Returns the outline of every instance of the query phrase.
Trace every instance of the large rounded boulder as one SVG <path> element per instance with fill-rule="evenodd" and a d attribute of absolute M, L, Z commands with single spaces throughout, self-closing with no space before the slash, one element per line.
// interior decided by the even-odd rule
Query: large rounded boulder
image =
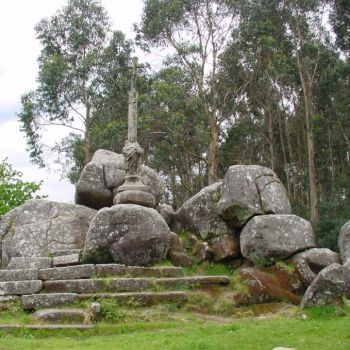
<path fill-rule="evenodd" d="M 123 184 L 125 176 L 125 166 L 123 154 L 119 154 L 106 150 L 97 150 L 92 159 L 84 168 L 82 172 L 79 180 L 76 186 L 75 202 L 95 209 L 99 209 L 112 206 L 114 197 L 117 192 L 119 186 Z M 140 169 L 141 181 L 145 184 L 156 199 L 156 204 L 158 204 L 164 193 L 164 185 L 160 176 L 152 169 L 142 164 Z"/>
<path fill-rule="evenodd" d="M 60 203 L 44 200 L 29 200 L 22 205 L 12 210 L 1 218 L 0 225 L 0 237 L 2 249 L 2 266 L 6 267 L 12 257 L 40 257 L 48 256 L 52 253 L 59 251 L 70 251 L 83 248 L 87 232 L 91 221 L 97 212 L 95 210 L 79 205 L 64 203 Z"/>
<path fill-rule="evenodd" d="M 342 262 L 345 264 L 349 262 L 350 262 L 350 221 L 344 225 L 342 226 L 338 239 L 338 245 Z"/>
<path fill-rule="evenodd" d="M 265 167 L 254 165 L 236 165 L 229 168 L 225 176 L 221 199 L 218 203 L 218 213 L 234 227 L 243 227 L 246 222 L 252 217 L 256 215 L 271 214 L 291 214 L 291 206 L 285 188 L 273 170 Z"/>
<path fill-rule="evenodd" d="M 104 207 L 109 207 L 113 205 L 113 189 L 119 186 L 123 183 L 125 175 L 124 157 L 120 154 L 105 150 L 98 150 L 95 153 L 91 161 L 84 168 L 76 185 L 75 202 L 95 209 L 100 209 Z"/>
<path fill-rule="evenodd" d="M 315 247 L 315 236 L 310 222 L 304 219 L 294 215 L 263 215 L 253 217 L 243 229 L 240 236 L 241 251 L 243 256 L 257 263 L 265 265 L 271 264 L 277 260 L 287 258 L 292 255 L 303 250 Z"/>
<path fill-rule="evenodd" d="M 303 308 L 316 305 L 339 304 L 342 304 L 342 299 L 345 293 L 346 289 L 344 278 L 344 267 L 339 264 L 335 263 L 328 266 L 321 271 L 313 281 L 308 288 L 305 293 L 301 302 L 301 307 Z"/>
<path fill-rule="evenodd" d="M 99 211 L 91 223 L 87 236 L 83 253 L 82 260 L 87 263 L 107 263 L 112 262 L 121 263 L 127 265 L 137 265 L 146 266 L 161 261 L 165 259 L 170 245 L 171 231 L 160 214 L 154 209 L 132 204 L 119 204 L 109 208 L 104 208 Z"/>
<path fill-rule="evenodd" d="M 178 227 L 184 228 L 197 234 L 200 238 L 208 243 L 210 248 L 213 253 L 213 260 L 219 261 L 229 260 L 240 255 L 239 242 L 235 230 L 228 225 L 220 216 L 217 209 L 217 204 L 221 197 L 223 184 L 222 182 L 217 182 L 204 188 L 199 192 L 184 203 L 180 209 L 174 214 L 174 220 L 179 223 Z"/>
<path fill-rule="evenodd" d="M 332 264 L 336 263 L 340 264 L 339 253 L 334 252 L 327 248 L 314 248 L 298 253 L 291 257 L 291 262 L 295 264 L 300 280 L 306 288 L 313 282 L 316 277 L 318 273 L 326 267 Z"/>
<path fill-rule="evenodd" d="M 220 218 L 217 208 L 217 204 L 221 197 L 223 182 L 218 182 L 204 188 L 199 192 L 185 202 L 175 215 L 175 219 L 179 221 L 182 227 L 195 232 L 204 240 L 208 239 L 232 232 L 232 231 L 224 220 Z"/>

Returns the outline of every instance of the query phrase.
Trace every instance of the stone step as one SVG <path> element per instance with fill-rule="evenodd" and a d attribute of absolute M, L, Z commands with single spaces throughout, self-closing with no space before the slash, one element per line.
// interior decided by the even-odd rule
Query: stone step
<path fill-rule="evenodd" d="M 191 277 L 165 278 L 123 278 L 97 279 L 63 280 L 45 281 L 43 284 L 44 291 L 50 293 L 75 293 L 82 294 L 104 292 L 132 292 L 148 290 L 156 288 L 194 288 L 212 285 L 226 285 L 230 283 L 230 278 L 227 276 L 193 276 Z"/>
<path fill-rule="evenodd" d="M 37 280 L 39 279 L 38 274 L 38 269 L 19 269 L 17 270 L 0 270 L 0 280 L 1 282 L 8 281 L 20 281 L 33 280 Z"/>
<path fill-rule="evenodd" d="M 80 255 L 77 253 L 73 253 L 73 254 L 57 256 L 52 258 L 52 266 L 56 267 L 61 266 L 63 266 L 76 265 L 80 263 Z"/>
<path fill-rule="evenodd" d="M 82 251 L 82 249 L 66 249 L 64 250 L 58 250 L 50 251 L 48 255 L 54 257 L 64 256 L 68 255 L 75 254 L 81 255 Z"/>
<path fill-rule="evenodd" d="M 71 309 L 73 308 L 65 309 L 54 309 L 51 308 L 38 310 L 31 316 L 36 320 L 48 322 L 68 322 L 66 321 L 77 323 L 83 323 L 86 318 L 86 312 L 81 309 Z"/>
<path fill-rule="evenodd" d="M 96 274 L 99 277 L 115 277 L 119 276 L 136 277 L 153 277 L 158 278 L 162 277 L 166 278 L 175 277 L 180 277 L 184 274 L 182 268 L 176 267 L 148 267 L 128 266 L 117 264 L 100 264 L 96 265 L 90 264 L 84 264 L 80 265 L 60 267 L 55 267 L 39 270 L 39 279 L 46 280 L 65 280 L 89 278 Z"/>
<path fill-rule="evenodd" d="M 94 326 L 92 325 L 78 324 L 49 324 L 31 325 L 9 324 L 0 324 L 0 329 L 19 329 L 40 330 L 58 330 L 62 329 L 83 330 L 88 330 L 94 328 Z"/>
<path fill-rule="evenodd" d="M 32 310 L 44 308 L 50 308 L 59 305 L 69 305 L 81 300 L 88 300 L 95 301 L 99 299 L 112 299 L 121 304 L 129 304 L 135 302 L 141 306 L 149 306 L 160 303 L 172 303 L 180 305 L 187 301 L 187 293 L 179 291 L 172 291 L 170 292 L 139 292 L 117 293 L 87 293 L 83 294 L 69 293 L 47 293 L 28 295 L 22 295 L 21 300 L 23 309 L 28 310 Z"/>
<path fill-rule="evenodd" d="M 102 277 L 126 276 L 131 277 L 153 277 L 158 278 L 165 277 L 163 278 L 174 277 L 179 277 L 183 276 L 183 269 L 180 267 L 151 267 L 131 266 L 127 266 L 120 264 L 96 264 L 96 272 L 97 276 Z"/>
<path fill-rule="evenodd" d="M 18 295 L 33 294 L 37 293 L 42 289 L 43 283 L 41 280 L 32 280 L 28 281 L 14 281 L 0 282 L 0 295 Z"/>
<path fill-rule="evenodd" d="M 24 269 L 34 269 L 47 268 L 51 267 L 52 261 L 52 259 L 48 257 L 12 257 L 7 267 L 5 268 L 13 270 Z"/>
<path fill-rule="evenodd" d="M 78 300 L 89 300 L 110 299 L 114 300 L 120 304 L 127 304 L 135 306 L 151 306 L 157 304 L 164 303 L 168 303 L 180 305 L 184 304 L 188 300 L 187 293 L 178 291 L 174 291 L 170 292 L 139 292 L 117 293 L 106 293 L 84 294 L 78 294 Z M 136 305 L 132 304 L 136 302 Z"/>
<path fill-rule="evenodd" d="M 61 267 L 56 267 L 45 269 L 39 269 L 39 279 L 44 280 L 57 280 L 78 279 L 89 278 L 96 274 L 96 270 L 95 265 L 91 264 L 85 264 L 81 265 Z"/>
<path fill-rule="evenodd" d="M 48 308 L 59 305 L 63 305 L 75 303 L 78 299 L 76 293 L 51 293 L 47 294 L 45 293 L 41 293 L 43 294 L 22 295 L 21 300 L 23 309 L 27 310 L 31 310 L 41 308 Z"/>

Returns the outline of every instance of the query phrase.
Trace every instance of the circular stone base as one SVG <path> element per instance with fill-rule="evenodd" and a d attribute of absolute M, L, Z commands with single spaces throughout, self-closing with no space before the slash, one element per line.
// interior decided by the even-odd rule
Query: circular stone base
<path fill-rule="evenodd" d="M 135 204 L 147 207 L 154 208 L 156 204 L 154 196 L 150 193 L 145 191 L 135 190 L 128 190 L 117 193 L 117 194 L 114 199 L 114 204 Z"/>

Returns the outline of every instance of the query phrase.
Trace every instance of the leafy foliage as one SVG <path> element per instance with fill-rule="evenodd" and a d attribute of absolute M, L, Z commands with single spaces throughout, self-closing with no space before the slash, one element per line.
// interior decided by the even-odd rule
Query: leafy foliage
<path fill-rule="evenodd" d="M 333 11 L 331 16 L 331 20 L 336 37 L 336 42 L 340 49 L 350 55 L 350 5 L 349 1 L 345 0 L 332 0 L 332 5 Z"/>
<path fill-rule="evenodd" d="M 22 98 L 22 110 L 18 115 L 26 136 L 31 159 L 39 165 L 44 167 L 43 154 L 45 147 L 42 142 L 41 134 L 45 127 L 58 125 L 70 128 L 75 134 L 82 135 L 84 156 L 84 164 L 92 158 L 93 146 L 91 140 L 91 133 L 101 115 L 105 112 L 103 108 L 106 99 L 115 98 L 122 90 L 125 98 L 125 77 L 128 73 L 128 63 L 131 51 L 131 44 L 120 31 L 111 32 L 109 18 L 100 3 L 94 0 L 70 0 L 66 6 L 49 19 L 43 19 L 35 28 L 38 40 L 43 45 L 39 59 L 38 89 L 25 94 Z M 59 151 L 60 147 L 56 146 L 50 149 Z M 67 139 L 63 145 L 67 151 Z M 76 137 L 72 135 L 71 146 Z M 73 152 L 74 147 L 69 150 Z"/>
<path fill-rule="evenodd" d="M 121 313 L 120 308 L 117 302 L 113 300 L 105 299 L 101 300 L 100 299 L 101 307 L 101 312 L 102 316 L 105 321 L 113 323 L 117 323 L 123 321 L 125 316 Z"/>
<path fill-rule="evenodd" d="M 286 187 L 295 213 L 313 221 L 321 245 L 335 249 L 338 229 L 349 219 L 347 214 L 350 191 L 350 81 L 348 0 L 287 0 L 279 1 L 257 0 L 147 0 L 137 30 L 136 43 L 147 52 L 160 47 L 167 55 L 158 71 L 145 70 L 137 82 L 139 93 L 139 141 L 145 150 L 146 162 L 161 173 L 166 183 L 168 201 L 175 209 L 206 185 L 223 176 L 229 166 L 236 164 L 257 164 L 273 168 Z M 94 150 L 102 148 L 121 153 L 127 131 L 127 92 L 129 88 L 128 64 L 133 46 L 120 32 L 111 32 L 108 18 L 99 2 L 91 0 L 70 0 L 67 6 L 50 19 L 40 22 L 36 29 L 43 48 L 39 60 L 38 89 L 23 96 L 20 117 L 28 142 L 31 158 L 43 165 L 42 129 L 46 124 L 62 124 L 74 128 L 69 136 L 54 146 L 70 180 L 74 183 Z M 76 130 L 78 120 L 82 121 L 80 131 Z"/>
<path fill-rule="evenodd" d="M 229 34 L 233 27 L 236 16 L 232 5 L 232 1 L 222 0 L 208 1 L 204 0 L 192 1 L 184 0 L 178 1 L 146 0 L 141 23 L 138 28 L 138 39 L 143 45 L 165 47 L 171 52 L 167 61 L 167 66 L 173 65 L 182 69 L 192 84 L 192 89 L 198 95 L 198 112 L 204 116 L 209 133 L 206 153 L 208 184 L 217 181 L 217 152 L 221 131 L 221 125 L 224 121 L 222 117 L 218 96 L 219 82 L 217 78 L 219 57 L 227 45 Z"/>
<path fill-rule="evenodd" d="M 41 198 L 45 198 L 45 196 L 34 196 L 35 193 L 40 190 L 41 183 L 30 182 L 26 182 L 22 180 L 22 173 L 14 169 L 5 159 L 0 164 L 0 217 L 12 209 L 24 203 L 26 200 L 34 198 L 37 199 Z"/>

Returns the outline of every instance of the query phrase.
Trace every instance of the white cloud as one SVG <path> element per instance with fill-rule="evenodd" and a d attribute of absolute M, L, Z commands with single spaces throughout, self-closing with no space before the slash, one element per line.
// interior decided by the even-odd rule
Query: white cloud
<path fill-rule="evenodd" d="M 65 180 L 61 181 L 59 175 L 54 171 L 49 172 L 43 169 L 39 169 L 30 163 L 27 152 L 25 152 L 26 144 L 23 134 L 19 132 L 19 124 L 15 119 L 1 124 L 0 135 L 0 160 L 7 158 L 9 163 L 13 165 L 15 169 L 23 173 L 23 180 L 28 181 L 43 182 L 41 193 L 49 196 L 50 199 L 65 202 L 74 202 L 74 186 Z M 58 133 L 56 137 L 61 137 Z"/>
<path fill-rule="evenodd" d="M 30 163 L 23 134 L 19 131 L 19 127 L 16 116 L 20 105 L 20 96 L 31 89 L 35 89 L 37 72 L 37 61 L 40 51 L 40 44 L 35 38 L 34 27 L 43 17 L 49 17 L 67 2 L 63 0 L 14 0 L 10 1 L 0 1 L 0 40 L 1 44 L 0 67 L 0 160 L 7 157 L 10 163 L 18 170 L 22 171 L 26 180 L 31 181 L 37 181 L 44 180 L 42 192 L 49 195 L 50 199 L 59 201 L 70 202 L 74 199 L 74 187 L 66 181 L 60 181 L 56 171 L 49 172 L 39 169 Z M 126 33 L 128 37 L 132 37 L 132 25 L 140 20 L 143 4 L 143 0 L 101 0 L 102 4 L 106 9 L 112 21 L 114 29 L 119 29 Z M 46 138 L 52 141 L 57 140 L 66 135 L 69 131 L 62 128 L 53 128 L 47 131 Z"/>

